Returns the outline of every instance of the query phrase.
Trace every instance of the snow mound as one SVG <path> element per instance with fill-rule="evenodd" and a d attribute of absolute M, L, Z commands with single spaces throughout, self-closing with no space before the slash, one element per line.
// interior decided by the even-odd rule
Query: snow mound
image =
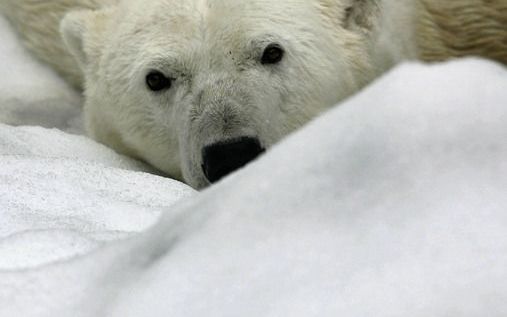
<path fill-rule="evenodd" d="M 117 259 L 101 285 L 109 291 L 110 300 L 103 302 L 108 316 L 325 316 L 507 316 L 507 124 L 507 70 L 500 66 L 486 61 L 466 60 L 443 65 L 429 66 L 413 64 L 401 66 L 363 92 L 319 119 L 278 146 L 255 164 L 229 178 L 179 210 L 181 218 L 165 217 L 156 228 L 132 242 L 132 249 Z"/>

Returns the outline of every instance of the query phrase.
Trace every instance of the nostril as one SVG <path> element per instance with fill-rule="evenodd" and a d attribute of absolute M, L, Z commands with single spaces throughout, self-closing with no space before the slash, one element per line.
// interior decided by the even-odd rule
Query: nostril
<path fill-rule="evenodd" d="M 248 137 L 242 137 L 242 138 L 216 143 L 205 147 L 202 151 L 203 164 L 202 165 L 203 171 L 207 179 L 212 183 L 216 182 L 234 171 L 244 166 L 256 158 L 266 150 L 260 145 L 259 139 Z"/>

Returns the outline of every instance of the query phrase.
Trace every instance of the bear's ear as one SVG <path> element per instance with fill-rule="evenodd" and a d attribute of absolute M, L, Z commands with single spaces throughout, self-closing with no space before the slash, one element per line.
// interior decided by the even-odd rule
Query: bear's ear
<path fill-rule="evenodd" d="M 354 29 L 368 32 L 373 30 L 380 17 L 380 7 L 379 0 L 347 0 L 343 20 L 343 26 L 348 29 Z"/>
<path fill-rule="evenodd" d="M 61 22 L 60 27 L 60 32 L 65 44 L 70 52 L 76 59 L 80 67 L 83 69 L 90 63 L 91 54 L 95 54 L 99 51 L 100 41 L 100 33 L 104 32 L 105 25 L 104 20 L 106 17 L 105 11 L 82 10 L 84 11 L 74 11 L 67 14 Z"/>

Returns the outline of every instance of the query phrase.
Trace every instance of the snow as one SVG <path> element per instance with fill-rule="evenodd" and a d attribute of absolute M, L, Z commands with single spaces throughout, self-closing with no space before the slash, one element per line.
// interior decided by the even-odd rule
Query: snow
<path fill-rule="evenodd" d="M 0 127 L 0 316 L 156 316 L 422 316 L 507 316 L 507 125 L 507 72 L 504 67 L 482 60 L 471 59 L 430 66 L 413 63 L 400 66 L 356 96 L 322 116 L 269 151 L 261 159 L 198 195 L 179 183 L 149 174 L 142 164 L 120 156 L 86 138 L 61 131 L 74 131 L 72 115 L 42 125 L 46 127 L 16 127 L 16 121 Z M 12 108 L 4 108 L 4 98 L 16 90 L 4 82 L 0 83 L 0 114 L 12 118 Z M 41 97 L 58 93 L 59 85 L 39 91 Z M 41 77 L 58 83 L 54 75 L 39 68 Z"/>
<path fill-rule="evenodd" d="M 192 211 L 193 217 L 167 217 L 155 228 L 133 242 L 130 257 L 148 254 L 142 265 L 124 264 L 122 273 L 102 285 L 117 285 L 111 316 L 452 316 L 507 316 L 507 125 L 507 73 L 504 68 L 484 61 L 468 60 L 439 66 L 406 65 L 397 69 L 365 91 L 289 138 L 252 166 L 228 179 L 180 209 L 182 216 Z M 119 256 L 112 267 L 116 268 L 129 257 Z"/>

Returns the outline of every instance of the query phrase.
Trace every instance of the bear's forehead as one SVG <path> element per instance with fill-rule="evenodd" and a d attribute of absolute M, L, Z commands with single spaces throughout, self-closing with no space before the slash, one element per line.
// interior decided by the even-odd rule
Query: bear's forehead
<path fill-rule="evenodd" d="M 251 0 L 160 0 L 147 2 L 139 0 L 125 0 L 120 25 L 117 29 L 121 34 L 112 45 L 115 51 L 131 52 L 130 58 L 139 58 L 144 63 L 148 60 L 174 61 L 172 64 L 200 60 L 189 64 L 201 64 L 205 62 L 216 65 L 231 58 L 236 62 L 252 59 L 261 53 L 263 48 L 271 42 L 288 43 L 297 34 L 297 41 L 313 40 L 320 21 L 300 21 L 297 15 L 308 17 L 308 11 L 316 9 L 310 5 L 314 1 L 306 0 L 283 0 L 277 1 Z M 294 5 L 294 2 L 303 2 L 308 5 Z"/>
<path fill-rule="evenodd" d="M 284 25 L 291 25 L 305 22 L 302 20 L 312 16 L 307 9 L 314 7 L 309 0 L 280 0 L 274 1 L 258 0 L 160 0 L 147 2 L 139 0 L 128 0 L 126 10 L 129 14 L 130 26 L 134 26 L 136 33 L 159 33 L 174 34 L 181 38 L 187 36 L 211 36 L 216 34 L 235 33 L 262 32 L 263 29 L 272 29 Z"/>

